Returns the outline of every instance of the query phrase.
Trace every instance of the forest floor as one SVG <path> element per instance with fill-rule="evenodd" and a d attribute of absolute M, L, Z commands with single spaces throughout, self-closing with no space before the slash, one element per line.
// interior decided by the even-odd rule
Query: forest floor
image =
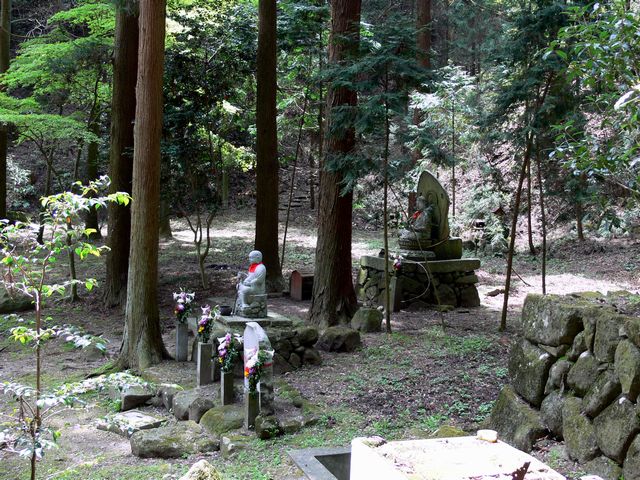
<path fill-rule="evenodd" d="M 204 457 L 221 471 L 226 479 L 298 479 L 299 475 L 286 453 L 289 449 L 325 446 L 346 446 L 354 436 L 380 435 L 388 439 L 422 438 L 442 425 L 452 425 L 473 433 L 486 419 L 502 385 L 507 382 L 507 353 L 519 330 L 519 315 L 526 294 L 540 291 L 540 270 L 538 258 L 520 253 L 515 260 L 516 269 L 506 332 L 497 333 L 503 297 L 486 295 L 504 285 L 505 258 L 479 255 L 482 261 L 479 289 L 482 306 L 474 309 L 459 309 L 443 314 L 427 311 L 402 311 L 392 316 L 393 334 L 364 334 L 362 350 L 351 354 L 322 352 L 323 365 L 288 373 L 282 378 L 323 410 L 321 422 L 294 434 L 267 441 L 253 440 L 247 449 L 227 461 L 218 452 L 173 460 L 140 459 L 131 455 L 129 441 L 115 434 L 97 430 L 93 422 L 114 408 L 105 395 L 87 395 L 83 408 L 66 410 L 51 420 L 51 426 L 60 431 L 59 448 L 48 451 L 43 461 L 38 464 L 40 479 L 177 479 L 196 461 Z M 196 292 L 197 300 L 233 295 L 232 279 L 237 271 L 246 269 L 246 256 L 252 248 L 254 225 L 244 217 L 230 214 L 215 219 L 213 230 L 213 251 L 207 262 L 210 287 L 201 287 L 190 233 L 182 220 L 173 222 L 174 238 L 161 241 L 159 299 L 164 338 L 170 352 L 173 346 L 172 293 L 181 287 Z M 569 239 L 553 241 L 548 267 L 548 292 L 562 294 L 580 291 L 640 290 L 640 243 L 623 240 L 577 242 Z M 107 358 L 97 358 L 89 353 L 70 349 L 57 340 L 49 343 L 44 361 L 44 384 L 48 387 L 79 381 L 117 355 L 123 330 L 123 315 L 119 310 L 102 307 L 99 290 L 84 295 L 79 303 L 56 302 L 47 307 L 54 323 L 76 324 L 109 340 Z M 0 379 L 34 384 L 34 357 L 31 350 L 17 345 L 9 338 L 10 321 L 0 319 Z M 293 269 L 313 266 L 315 238 L 307 221 L 289 228 L 285 276 Z M 580 467 L 566 459 L 562 445 L 544 440 L 534 454 L 566 476 L 574 479 L 582 474 Z M 355 230 L 353 247 L 354 273 L 361 255 L 377 253 L 382 245 L 381 233 Z M 0 449 L 0 479 L 28 479 L 29 463 Z M 270 309 L 291 317 L 305 318 L 310 302 L 293 302 L 287 297 L 269 299 Z M 80 265 L 80 274 L 104 279 L 103 266 L 100 259 L 92 259 Z M 9 414 L 16 406 L 7 397 L 0 397 L 0 414 Z M 176 362 L 166 362 L 154 368 L 170 376 Z"/>

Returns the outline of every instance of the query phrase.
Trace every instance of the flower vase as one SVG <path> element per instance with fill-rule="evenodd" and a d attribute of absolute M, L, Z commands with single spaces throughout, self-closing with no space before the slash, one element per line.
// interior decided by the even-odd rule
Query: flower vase
<path fill-rule="evenodd" d="M 183 362 L 187 361 L 188 353 L 188 335 L 189 331 L 188 326 L 186 322 L 178 322 L 176 326 L 176 350 L 175 357 L 176 361 Z"/>
<path fill-rule="evenodd" d="M 222 405 L 229 405 L 233 404 L 234 398 L 234 385 L 233 372 L 226 372 L 222 371 L 220 381 L 221 379 L 221 399 Z"/>
<path fill-rule="evenodd" d="M 198 342 L 197 359 L 197 385 L 200 386 L 210 384 L 212 383 L 212 361 L 213 345 L 210 343 L 206 343 Z"/>
<path fill-rule="evenodd" d="M 259 413 L 259 392 L 255 391 L 245 391 L 245 420 L 244 425 L 245 429 L 253 429 L 255 426 L 255 420 Z"/>

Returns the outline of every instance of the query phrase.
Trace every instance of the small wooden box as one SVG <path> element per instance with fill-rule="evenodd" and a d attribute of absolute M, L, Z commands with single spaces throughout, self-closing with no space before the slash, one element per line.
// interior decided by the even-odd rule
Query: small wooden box
<path fill-rule="evenodd" d="M 314 276 L 313 270 L 295 270 L 291 273 L 290 280 L 290 296 L 292 299 L 297 301 L 310 300 L 312 296 Z"/>

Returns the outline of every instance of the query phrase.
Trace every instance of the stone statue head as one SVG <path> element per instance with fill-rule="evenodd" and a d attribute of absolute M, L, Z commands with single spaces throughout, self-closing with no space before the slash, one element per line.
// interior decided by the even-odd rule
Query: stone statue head
<path fill-rule="evenodd" d="M 421 193 L 417 198 L 416 200 L 417 210 L 422 211 L 424 210 L 426 206 L 426 202 Z"/>
<path fill-rule="evenodd" d="M 249 255 L 249 259 L 252 264 L 254 263 L 258 263 L 262 262 L 262 254 L 260 251 L 254 250 L 255 251 L 251 251 Z"/>

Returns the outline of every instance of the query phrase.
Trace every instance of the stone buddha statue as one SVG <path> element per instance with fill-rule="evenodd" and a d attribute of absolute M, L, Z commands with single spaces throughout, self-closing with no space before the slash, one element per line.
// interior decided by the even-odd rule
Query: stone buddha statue
<path fill-rule="evenodd" d="M 267 316 L 266 289 L 266 268 L 262 262 L 262 252 L 255 250 L 249 253 L 250 266 L 247 272 L 239 272 L 237 286 L 237 299 L 235 307 L 235 313 L 242 316 L 250 318 L 263 318 Z"/>
<path fill-rule="evenodd" d="M 437 238 L 437 232 L 434 231 L 434 226 L 437 230 L 437 225 L 434 225 L 434 207 L 431 203 L 429 205 L 421 193 L 416 200 L 416 211 L 409 220 L 407 227 L 399 232 L 399 245 L 403 248 L 410 250 L 420 250 L 430 245 L 434 232 Z"/>

